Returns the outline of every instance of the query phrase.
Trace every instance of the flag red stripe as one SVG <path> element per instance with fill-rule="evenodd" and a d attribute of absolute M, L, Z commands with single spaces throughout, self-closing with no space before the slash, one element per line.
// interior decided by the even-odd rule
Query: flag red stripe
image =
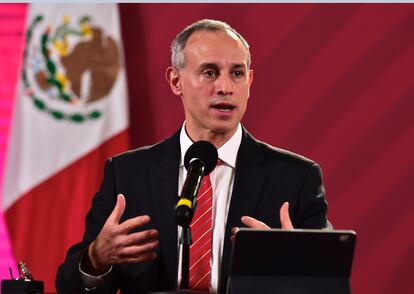
<path fill-rule="evenodd" d="M 109 157 L 126 150 L 128 145 L 128 130 L 125 130 L 107 141 L 80 159 L 36 187 L 24 195 L 6 211 L 6 217 L 13 246 L 15 257 L 17 261 L 21 260 L 26 262 L 35 279 L 45 281 L 45 292 L 55 291 L 54 285 L 57 268 L 63 261 L 68 247 L 80 241 L 84 228 L 85 215 L 90 207 L 91 199 L 99 186 L 102 176 L 104 161 Z"/>

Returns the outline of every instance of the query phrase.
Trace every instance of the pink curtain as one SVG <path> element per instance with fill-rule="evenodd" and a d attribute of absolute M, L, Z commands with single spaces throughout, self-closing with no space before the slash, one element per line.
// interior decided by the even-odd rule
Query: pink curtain
<path fill-rule="evenodd" d="M 27 4 L 0 4 L 0 98 L 0 179 L 2 179 L 8 135 L 10 126 L 10 121 L 18 76 L 18 71 L 21 59 L 24 39 L 24 33 L 23 33 L 25 21 Z M 4 221 L 3 213 L 0 208 L 0 279 L 10 278 L 8 267 L 12 267 L 15 276 L 16 274 L 16 266 L 12 255 L 11 246 Z"/>

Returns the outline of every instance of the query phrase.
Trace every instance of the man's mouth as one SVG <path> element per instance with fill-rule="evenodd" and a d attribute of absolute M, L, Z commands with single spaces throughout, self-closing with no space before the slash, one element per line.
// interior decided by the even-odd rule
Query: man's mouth
<path fill-rule="evenodd" d="M 229 112 L 235 108 L 235 106 L 229 103 L 223 102 L 218 102 L 220 103 L 216 103 L 211 106 L 212 108 L 225 112 Z"/>

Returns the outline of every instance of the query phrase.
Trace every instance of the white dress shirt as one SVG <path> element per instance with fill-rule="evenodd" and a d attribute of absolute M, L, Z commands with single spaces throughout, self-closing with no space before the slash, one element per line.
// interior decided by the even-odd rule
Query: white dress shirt
<path fill-rule="evenodd" d="M 212 232 L 211 278 L 210 290 L 216 292 L 219 284 L 220 271 L 226 224 L 228 212 L 234 180 L 237 154 L 241 143 L 242 135 L 242 130 L 240 122 L 236 131 L 230 139 L 221 147 L 217 151 L 222 164 L 218 165 L 210 174 L 210 178 L 213 191 L 213 196 L 212 219 L 213 223 Z M 187 150 L 193 143 L 185 131 L 185 122 L 180 134 L 181 157 L 179 171 L 178 196 L 180 194 L 187 172 L 184 166 L 184 156 Z M 179 253 L 179 259 L 178 282 L 180 282 L 181 272 L 181 247 Z M 181 227 L 178 227 L 179 238 L 181 235 Z"/>

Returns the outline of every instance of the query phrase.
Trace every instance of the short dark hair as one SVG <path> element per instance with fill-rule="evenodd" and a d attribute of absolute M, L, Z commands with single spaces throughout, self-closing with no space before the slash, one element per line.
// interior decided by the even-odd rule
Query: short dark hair
<path fill-rule="evenodd" d="M 251 57 L 248 43 L 236 30 L 226 23 L 221 21 L 208 19 L 204 19 L 196 22 L 188 26 L 182 31 L 178 34 L 174 40 L 171 45 L 171 63 L 173 67 L 180 69 L 185 66 L 185 57 L 183 51 L 190 36 L 194 33 L 198 31 L 218 32 L 219 31 L 230 32 L 234 34 L 240 41 L 245 48 L 247 52 L 247 58 L 246 62 L 248 68 L 250 68 L 251 62 Z"/>

